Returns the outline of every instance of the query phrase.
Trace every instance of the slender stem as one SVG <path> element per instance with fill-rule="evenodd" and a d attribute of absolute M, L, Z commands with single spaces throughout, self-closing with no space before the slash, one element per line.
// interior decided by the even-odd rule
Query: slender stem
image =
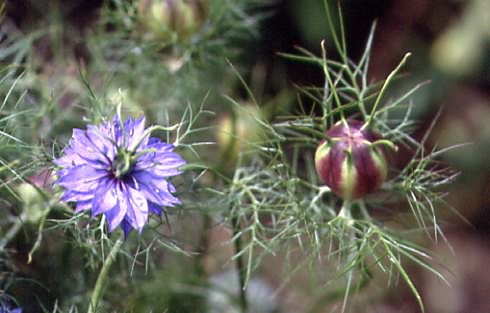
<path fill-rule="evenodd" d="M 314 313 L 323 312 L 327 304 L 339 300 L 342 296 L 342 306 L 340 312 L 345 312 L 347 308 L 347 303 L 350 295 L 354 294 L 367 287 L 372 279 L 372 274 L 364 265 L 364 260 L 358 258 L 357 260 L 359 251 L 356 245 L 357 240 L 356 235 L 355 221 L 351 211 L 353 203 L 345 200 L 337 217 L 340 221 L 340 223 L 344 223 L 348 228 L 340 234 L 339 241 L 340 248 L 343 252 L 345 249 L 347 254 L 344 260 L 345 264 L 343 274 L 346 275 L 346 286 L 331 290 L 332 289 L 327 289 L 320 293 L 312 305 L 306 312 L 309 313 Z M 354 275 L 356 269 L 362 270 L 362 274 L 358 282 L 354 280 L 355 276 Z M 362 210 L 362 202 L 358 202 L 361 206 Z"/>
<path fill-rule="evenodd" d="M 344 217 L 349 223 L 352 221 L 351 208 L 351 206 L 350 208 L 352 202 L 348 201 L 345 200 L 342 205 L 341 209 L 338 214 L 340 216 Z"/>
<path fill-rule="evenodd" d="M 344 123 L 345 125 L 346 121 L 340 98 L 336 90 L 336 86 L 331 77 L 329 73 L 329 69 L 328 69 L 326 52 L 325 43 L 324 39 L 321 43 L 322 55 L 323 68 L 326 80 L 326 83 L 329 85 L 333 95 L 335 101 L 337 106 L 339 108 L 340 118 Z M 325 115 L 331 113 L 329 112 L 324 112 L 324 117 L 326 116 Z M 326 91 L 329 89 L 325 89 Z"/>
<path fill-rule="evenodd" d="M 123 241 L 122 239 L 118 239 L 118 240 L 114 245 L 111 250 L 103 265 L 101 270 L 99 273 L 94 290 L 91 296 L 89 307 L 87 313 L 93 313 L 97 312 L 96 310 L 99 301 L 103 294 L 102 288 L 107 277 L 109 272 L 109 270 L 115 260 L 116 256 L 119 251 Z"/>
<path fill-rule="evenodd" d="M 381 145 L 387 146 L 394 151 L 397 151 L 398 149 L 398 148 L 394 143 L 389 140 L 385 139 L 379 139 L 372 143 L 372 146 L 376 146 Z"/>
<path fill-rule="evenodd" d="M 365 275 L 362 276 L 360 282 L 354 287 L 351 283 L 349 287 L 344 288 L 340 288 L 333 290 L 324 290 L 314 302 L 311 307 L 311 308 L 306 311 L 308 313 L 313 313 L 324 312 L 326 306 L 330 303 L 338 301 L 340 297 L 345 297 L 346 292 L 357 292 L 362 290 L 368 286 L 372 279 L 372 275 L 368 270 Z"/>
<path fill-rule="evenodd" d="M 238 273 L 239 279 L 240 290 L 239 291 L 239 301 L 240 305 L 241 313 L 247 313 L 248 304 L 246 294 L 245 286 L 246 282 L 245 271 L 245 266 L 242 253 L 236 259 L 236 269 Z M 233 230 L 233 234 L 235 238 L 234 243 L 235 251 L 237 254 L 241 252 L 242 246 L 241 240 L 241 236 L 237 235 L 241 232 L 241 230 L 239 222 L 239 218 L 235 216 L 232 217 Z"/>
<path fill-rule="evenodd" d="M 40 246 L 42 242 L 42 237 L 44 225 L 50 210 L 46 210 L 48 211 L 44 212 L 40 220 L 38 228 L 38 235 L 36 240 L 28 255 L 28 259 L 27 263 L 30 264 L 32 261 L 32 257 L 34 253 Z"/>
<path fill-rule="evenodd" d="M 0 239 L 0 251 L 3 251 L 4 249 L 7 245 L 17 234 L 22 228 L 23 224 L 23 222 L 26 218 L 26 214 L 22 212 L 22 215 L 15 220 L 12 225 L 2 239 Z"/>
<path fill-rule="evenodd" d="M 133 155 L 146 138 L 150 136 L 152 132 L 157 130 L 172 131 L 178 128 L 180 124 L 175 124 L 175 125 L 167 127 L 161 126 L 158 125 L 147 128 L 139 140 L 131 151 L 130 151 L 132 155 Z M 153 150 L 155 149 L 147 149 L 149 150 L 144 150 L 139 153 L 144 153 L 144 151 Z M 148 151 L 151 152 L 153 151 Z"/>
<path fill-rule="evenodd" d="M 198 249 L 197 247 L 198 254 L 195 260 L 194 264 L 196 272 L 199 278 L 204 279 L 207 281 L 209 272 L 205 264 L 206 260 L 209 256 L 209 231 L 212 226 L 212 217 L 208 214 L 204 214 L 203 219 L 202 231 L 200 232 Z"/>
<path fill-rule="evenodd" d="M 352 287 L 354 276 L 354 271 L 357 266 L 355 258 L 357 253 L 356 243 L 356 239 L 355 230 L 353 229 L 349 229 L 346 240 L 347 240 L 348 253 L 347 255 L 346 264 L 351 267 L 347 274 L 347 283 L 346 288 L 344 294 L 344 299 L 343 299 L 341 312 L 344 312 L 347 307 L 347 302 L 350 294 L 355 291 Z M 353 223 L 352 217 L 351 208 L 347 208 L 348 212 L 348 216 L 350 220 L 348 222 L 349 224 Z"/>
<path fill-rule="evenodd" d="M 332 14 L 331 15 L 330 7 L 328 3 L 328 0 L 324 0 L 324 6 L 328 24 L 330 31 L 331 35 L 337 50 L 343 59 L 344 61 L 346 57 L 346 55 L 343 44 L 344 42 L 343 40 L 341 44 L 341 42 L 338 37 L 336 32 Z M 347 64 L 347 61 L 343 63 Z"/>
<path fill-rule="evenodd" d="M 387 88 L 398 73 L 405 64 L 407 60 L 411 55 L 411 53 L 406 53 L 404 57 L 397 67 L 391 72 L 383 84 L 379 93 L 371 110 L 371 112 L 367 121 L 363 126 L 362 129 L 366 128 L 371 126 L 374 117 L 376 113 L 376 111 L 381 99 L 383 96 Z"/>

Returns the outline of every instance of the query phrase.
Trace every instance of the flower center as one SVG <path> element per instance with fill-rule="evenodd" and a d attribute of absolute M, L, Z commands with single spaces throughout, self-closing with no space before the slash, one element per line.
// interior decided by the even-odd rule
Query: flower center
<path fill-rule="evenodd" d="M 124 149 L 119 149 L 112 164 L 111 170 L 114 175 L 116 179 L 122 178 L 130 173 L 135 163 L 132 157 L 133 153 L 123 148 Z"/>

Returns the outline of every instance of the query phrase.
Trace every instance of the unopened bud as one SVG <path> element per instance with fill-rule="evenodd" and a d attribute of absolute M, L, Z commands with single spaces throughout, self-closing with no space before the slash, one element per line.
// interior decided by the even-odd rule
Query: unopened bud
<path fill-rule="evenodd" d="M 358 199 L 370 193 L 377 191 L 386 178 L 388 170 L 388 164 L 385 146 L 395 147 L 391 143 L 373 131 L 365 127 L 363 122 L 355 120 L 349 120 L 345 122 L 338 122 L 326 132 L 326 140 L 322 141 L 316 150 L 315 159 L 315 164 L 317 172 L 321 180 L 336 194 L 343 199 L 347 201 Z"/>
<path fill-rule="evenodd" d="M 264 131 L 258 120 L 263 118 L 263 113 L 256 106 L 250 105 L 244 105 L 243 107 L 235 111 L 234 114 L 224 114 L 219 118 L 216 133 L 216 141 L 223 157 L 229 161 L 235 161 L 239 153 L 243 151 L 245 147 L 253 150 L 255 145 L 261 142 L 264 136 Z"/>
<path fill-rule="evenodd" d="M 139 17 L 142 23 L 151 33 L 152 38 L 164 40 L 170 40 L 174 38 L 181 40 L 187 38 L 198 30 L 204 24 L 207 8 L 207 2 L 203 0 L 140 0 L 138 8 Z"/>

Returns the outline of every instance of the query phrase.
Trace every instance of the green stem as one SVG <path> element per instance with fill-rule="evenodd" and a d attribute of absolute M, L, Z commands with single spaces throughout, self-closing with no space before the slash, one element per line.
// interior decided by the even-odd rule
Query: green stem
<path fill-rule="evenodd" d="M 179 124 L 175 124 L 175 125 L 168 127 L 160 126 L 158 125 L 147 128 L 141 137 L 141 138 L 130 152 L 132 156 L 133 155 L 135 154 L 137 149 L 147 137 L 149 137 L 153 131 L 160 130 L 168 131 L 172 131 L 178 128 L 179 126 Z M 155 149 L 151 149 L 149 150 L 153 150 Z"/>
<path fill-rule="evenodd" d="M 340 216 L 346 219 L 348 222 L 349 224 L 352 220 L 351 208 L 350 206 L 352 202 L 348 201 L 344 201 L 342 205 L 340 212 L 339 210 L 338 216 Z"/>
<path fill-rule="evenodd" d="M 371 126 L 374 117 L 376 113 L 376 111 L 381 99 L 383 96 L 387 88 L 398 73 L 405 64 L 407 60 L 411 55 L 411 53 L 406 53 L 404 57 L 397 67 L 391 72 L 387 78 L 382 86 L 373 106 L 367 122 L 363 125 L 362 129 L 366 128 Z"/>
<path fill-rule="evenodd" d="M 377 140 L 370 145 L 374 146 L 383 145 L 387 146 L 394 151 L 397 151 L 398 149 L 398 148 L 394 143 L 389 140 L 385 139 L 380 139 L 378 140 Z"/>
<path fill-rule="evenodd" d="M 326 306 L 330 303 L 338 301 L 340 297 L 345 297 L 346 292 L 357 292 L 362 290 L 368 286 L 372 279 L 372 274 L 366 270 L 365 274 L 361 278 L 360 282 L 354 286 L 352 284 L 347 288 L 340 288 L 333 290 L 328 290 L 321 294 L 314 302 L 311 308 L 306 311 L 308 313 L 313 313 L 324 312 Z"/>
<path fill-rule="evenodd" d="M 111 250 L 103 265 L 101 270 L 99 273 L 94 290 L 91 296 L 89 307 L 87 313 L 93 313 L 97 312 L 96 310 L 99 301 L 103 294 L 102 289 L 105 281 L 108 275 L 110 268 L 115 260 L 116 256 L 119 251 L 121 246 L 123 243 L 123 239 L 119 239 L 114 245 Z"/>
<path fill-rule="evenodd" d="M 331 78 L 328 67 L 327 62 L 326 50 L 325 46 L 325 42 L 324 39 L 321 43 L 322 55 L 323 69 L 326 79 L 326 86 L 330 86 L 330 88 L 337 106 L 337 108 L 339 108 L 340 117 L 343 123 L 346 124 L 346 121 L 340 98 L 336 90 L 336 88 L 335 84 Z M 328 88 L 326 88 L 324 92 L 324 96 L 325 100 L 328 98 L 327 91 L 328 93 Z M 332 112 L 324 112 L 324 118 L 329 114 Z"/>
<path fill-rule="evenodd" d="M 7 245 L 17 234 L 22 228 L 23 224 L 23 222 L 26 218 L 25 213 L 23 213 L 20 217 L 15 220 L 12 225 L 2 239 L 0 239 L 0 251 L 3 251 Z"/>
<path fill-rule="evenodd" d="M 32 257 L 34 253 L 40 246 L 42 242 L 42 236 L 45 222 L 50 211 L 51 210 L 47 210 L 43 215 L 39 223 L 38 230 L 38 235 L 36 240 L 33 246 L 29 252 L 28 257 L 28 262 L 26 263 L 30 264 L 32 261 Z"/>
<path fill-rule="evenodd" d="M 354 229 L 350 229 L 348 232 L 347 242 L 347 246 L 350 247 L 348 253 L 347 257 L 346 262 L 350 268 L 347 274 L 347 283 L 344 295 L 341 312 L 344 312 L 347 307 L 347 302 L 350 294 L 354 291 L 352 285 L 354 274 L 355 267 L 357 267 L 355 258 L 357 253 L 356 244 L 356 237 Z M 353 223 L 351 209 L 349 206 L 349 224 Z"/>
<path fill-rule="evenodd" d="M 245 287 L 246 281 L 246 271 L 242 253 L 236 258 L 236 269 L 238 273 L 239 277 L 240 290 L 239 293 L 239 301 L 241 313 L 247 313 L 248 304 L 246 296 L 246 291 Z M 233 234 L 236 239 L 234 241 L 235 253 L 240 253 L 242 248 L 241 237 L 239 234 L 241 230 L 239 222 L 239 217 L 232 217 L 233 230 Z"/>

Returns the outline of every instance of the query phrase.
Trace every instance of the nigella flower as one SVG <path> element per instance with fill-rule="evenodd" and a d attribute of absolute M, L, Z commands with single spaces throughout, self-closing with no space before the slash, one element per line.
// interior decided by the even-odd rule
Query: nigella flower
<path fill-rule="evenodd" d="M 150 136 L 151 129 L 145 129 L 145 117 L 134 120 L 129 118 L 123 124 L 117 115 L 110 121 L 97 126 L 89 124 L 86 130 L 74 129 L 69 145 L 64 151 L 64 155 L 53 162 L 63 168 L 57 172 L 59 178 L 55 183 L 65 188 L 62 200 L 68 202 L 76 202 L 76 213 L 90 209 L 93 216 L 104 214 L 108 221 L 109 231 L 113 231 L 116 227 L 121 226 L 126 236 L 133 229 L 141 231 L 151 213 L 161 215 L 163 207 L 180 204 L 180 200 L 171 194 L 176 190 L 166 178 L 180 174 L 179 167 L 186 163 L 178 154 L 173 152 L 174 146 L 159 139 Z"/>
<path fill-rule="evenodd" d="M 12 309 L 11 310 L 9 306 L 6 306 L 2 304 L 0 306 L 0 313 L 22 313 L 22 309 L 20 308 Z"/>

